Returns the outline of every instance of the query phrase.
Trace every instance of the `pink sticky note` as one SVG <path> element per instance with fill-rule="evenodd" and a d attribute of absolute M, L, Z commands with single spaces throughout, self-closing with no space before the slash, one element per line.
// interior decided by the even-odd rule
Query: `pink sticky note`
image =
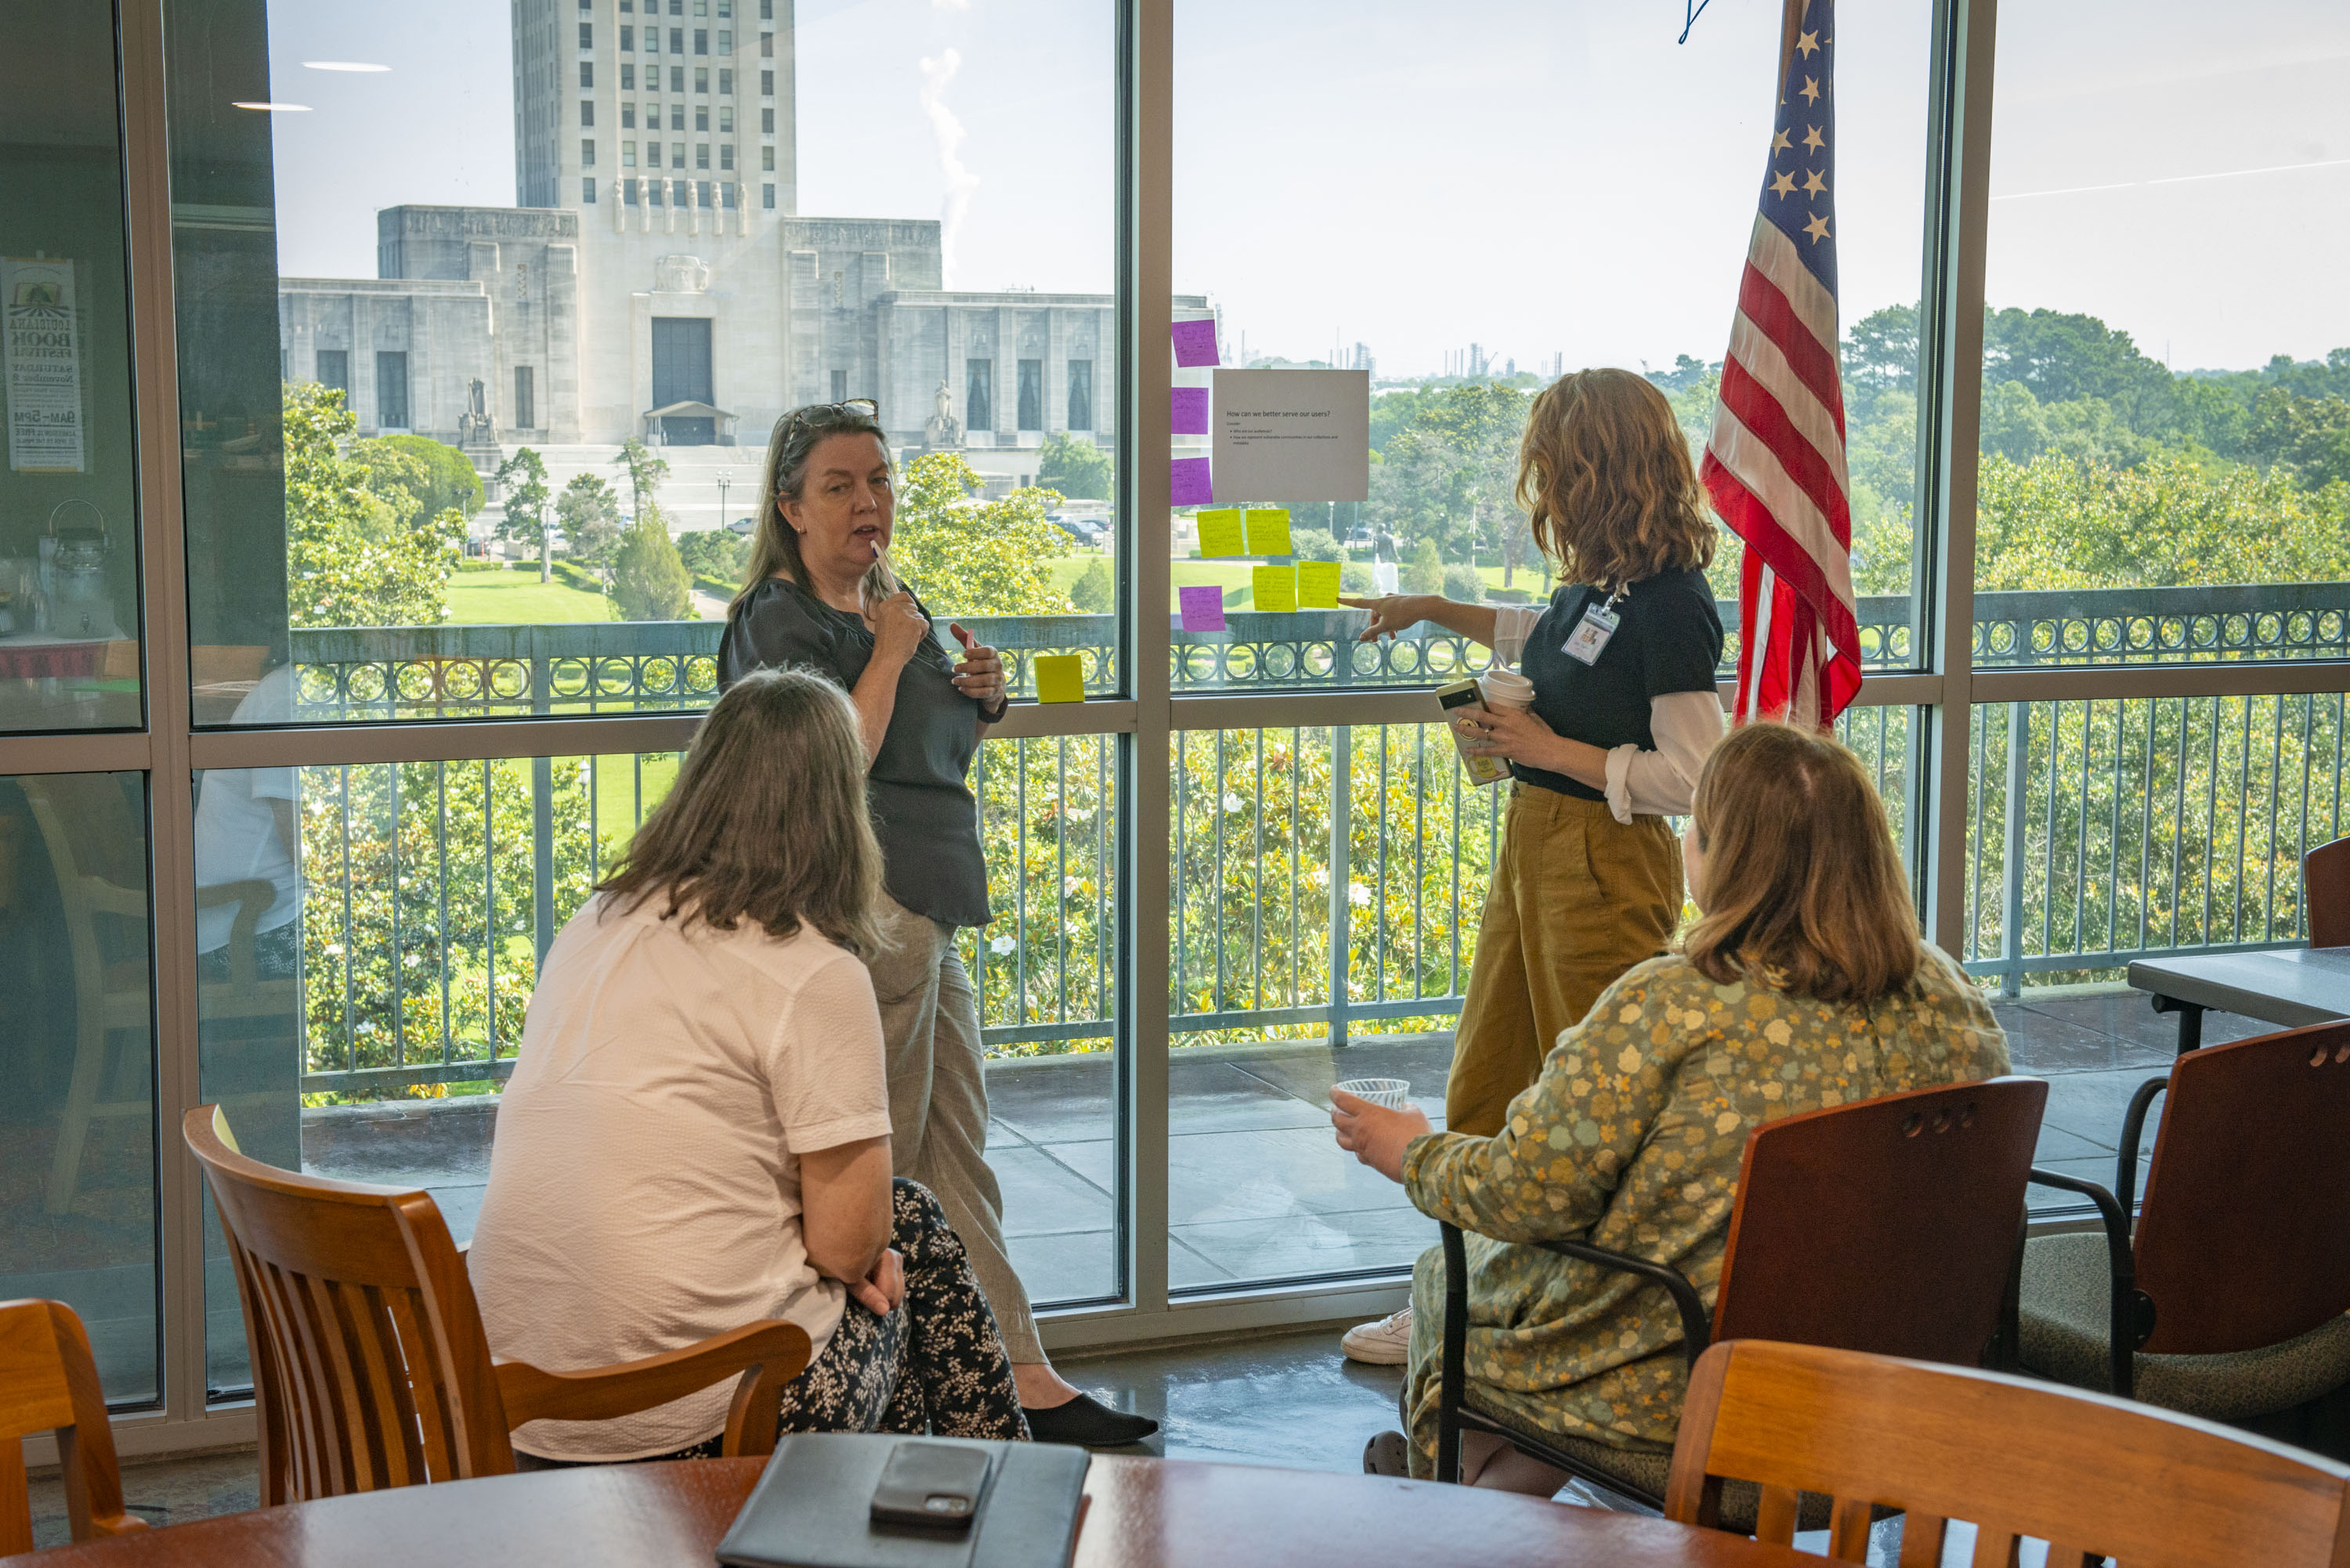
<path fill-rule="evenodd" d="M 1206 434 L 1210 432 L 1209 389 L 1179 387 L 1170 389 L 1171 434 Z"/>
<path fill-rule="evenodd" d="M 1215 320 L 1211 317 L 1172 322 L 1170 330 L 1178 366 L 1182 367 L 1217 366 L 1219 362 Z"/>
<path fill-rule="evenodd" d="M 1198 457 L 1170 460 L 1170 504 L 1179 506 L 1206 504 L 1213 501 L 1210 458 Z"/>
<path fill-rule="evenodd" d="M 1183 630 L 1197 632 L 1223 631 L 1228 629 L 1223 609 L 1223 589 L 1214 585 L 1181 586 L 1178 590 L 1180 607 L 1180 624 Z"/>

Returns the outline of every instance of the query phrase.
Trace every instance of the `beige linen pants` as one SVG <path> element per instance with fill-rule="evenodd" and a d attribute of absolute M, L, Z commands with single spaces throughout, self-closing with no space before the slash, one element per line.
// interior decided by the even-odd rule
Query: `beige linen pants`
<path fill-rule="evenodd" d="M 1446 1090 L 1447 1127 L 1451 1131 L 1490 1137 L 1502 1130 L 1509 1103 L 1535 1081 L 1560 1033 L 1580 1021 L 1603 991 L 1630 968 L 1665 950 L 1679 920 L 1683 899 L 1682 868 L 1677 843 L 1662 816 L 1637 815 L 1629 825 L 1616 822 L 1607 805 L 1524 784 L 1513 785 L 1503 845 L 1490 883 Z"/>
<path fill-rule="evenodd" d="M 985 1158 L 988 1114 L 977 1000 L 965 968 L 952 945 L 953 928 L 909 910 L 884 895 L 878 915 L 884 950 L 868 964 L 884 1036 L 895 1175 L 919 1182 L 935 1194 L 963 1246 L 1014 1365 L 1045 1361 L 1025 1293 L 1012 1265 L 1003 1232 L 1001 1188 Z"/>

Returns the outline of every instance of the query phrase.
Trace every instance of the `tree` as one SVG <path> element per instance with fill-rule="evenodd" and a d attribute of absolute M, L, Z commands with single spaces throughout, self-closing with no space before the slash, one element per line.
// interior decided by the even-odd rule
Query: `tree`
<path fill-rule="evenodd" d="M 2350 401 L 2339 396 L 2304 397 L 2273 386 L 2257 395 L 2243 443 L 2248 455 L 2267 465 L 2282 464 L 2313 489 L 2337 480 L 2350 480 Z"/>
<path fill-rule="evenodd" d="M 685 619 L 691 602 L 691 582 L 683 561 L 668 534 L 664 517 L 658 506 L 649 506 L 637 521 L 622 533 L 613 569 L 611 596 L 622 619 L 635 621 Z"/>
<path fill-rule="evenodd" d="M 683 533 L 675 541 L 681 556 L 690 573 L 739 587 L 747 566 L 750 543 L 747 537 L 723 528 Z"/>
<path fill-rule="evenodd" d="M 1444 566 L 1433 539 L 1424 537 L 1412 546 L 1404 560 L 1400 576 L 1401 587 L 1408 592 L 1415 594 L 1440 593 L 1444 586 Z"/>
<path fill-rule="evenodd" d="M 613 463 L 625 467 L 631 493 L 631 518 L 641 518 L 646 509 L 654 504 L 659 484 L 669 474 L 669 465 L 664 458 L 655 455 L 636 436 L 626 439 Z"/>
<path fill-rule="evenodd" d="M 608 567 L 619 543 L 621 527 L 617 497 L 602 476 L 583 472 L 571 478 L 556 504 L 556 518 L 567 540 L 567 555 L 573 560 L 601 572 Z"/>
<path fill-rule="evenodd" d="M 551 536 L 546 515 L 549 498 L 545 463 L 535 450 L 524 447 L 502 462 L 496 476 L 503 500 L 504 514 L 495 532 L 498 537 L 536 546 L 540 556 L 540 582 L 551 581 Z"/>
<path fill-rule="evenodd" d="M 1039 452 L 1038 483 L 1067 499 L 1110 500 L 1114 465 L 1110 455 L 1088 440 L 1080 440 L 1062 431 L 1049 434 Z"/>
<path fill-rule="evenodd" d="M 1094 557 L 1070 588 L 1070 597 L 1077 608 L 1087 614 L 1103 615 L 1114 613 L 1116 607 L 1115 581 L 1105 561 L 1099 557 Z"/>
<path fill-rule="evenodd" d="M 353 448 L 352 456 L 369 468 L 397 464 L 407 476 L 399 480 L 419 504 L 411 523 L 454 506 L 469 520 L 480 511 L 484 502 L 484 487 L 470 459 L 456 448 L 425 436 L 410 433 L 381 436 L 360 441 Z"/>
<path fill-rule="evenodd" d="M 975 500 L 983 481 L 958 452 L 932 452 L 913 459 L 902 473 L 890 556 L 899 576 L 917 590 L 934 615 L 1070 615 L 1076 607 L 1068 594 L 1055 585 L 1047 562 L 1067 551 L 1067 535 L 1045 519 L 1060 497 L 1049 489 L 1023 488 L 997 500 Z"/>
<path fill-rule="evenodd" d="M 380 494 L 370 489 L 370 472 L 342 451 L 357 426 L 338 390 L 312 383 L 287 383 L 284 389 L 285 488 L 287 541 L 286 594 L 289 623 L 298 628 L 436 624 L 447 618 L 446 587 L 460 552 L 464 519 L 453 507 L 410 525 L 414 499 L 402 488 Z"/>

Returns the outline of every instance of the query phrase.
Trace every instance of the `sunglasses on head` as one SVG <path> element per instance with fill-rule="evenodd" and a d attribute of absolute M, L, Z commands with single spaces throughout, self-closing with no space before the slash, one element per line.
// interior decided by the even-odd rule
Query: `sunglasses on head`
<path fill-rule="evenodd" d="M 786 427 L 786 435 L 795 433 L 803 428 L 827 422 L 834 418 L 863 419 L 879 422 L 879 403 L 871 398 L 855 398 L 834 402 L 811 406 L 796 411 L 791 417 Z"/>

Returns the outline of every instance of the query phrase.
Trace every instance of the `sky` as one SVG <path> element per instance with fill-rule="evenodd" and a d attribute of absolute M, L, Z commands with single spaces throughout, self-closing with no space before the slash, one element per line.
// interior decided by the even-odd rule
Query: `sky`
<path fill-rule="evenodd" d="M 1442 7 L 1386 0 L 1336 5 L 1184 0 L 1176 18 L 1175 287 L 1210 296 L 1251 352 L 1305 359 L 1365 342 L 1384 376 L 1433 373 L 1471 341 L 1523 369 L 1720 358 L 1765 159 L 1779 8 L 1766 0 L 1715 0 L 1681 46 L 1682 0 L 1471 0 Z M 2176 368 L 2243 368 L 2350 344 L 2350 294 L 2338 282 L 2350 223 L 2350 8 L 2334 0 L 2248 0 L 2223 9 L 2180 0 L 2043 0 L 2004 8 L 1999 50 L 1987 292 L 1991 304 L 2095 313 Z M 1112 12 L 1098 0 L 806 0 L 797 20 L 801 211 L 817 214 L 941 218 L 951 287 L 1108 291 L 1114 254 Z M 271 6 L 273 98 L 312 106 L 276 119 L 281 271 L 293 275 L 373 275 L 375 209 L 403 202 L 506 204 L 515 200 L 508 6 L 494 0 L 410 0 L 396 8 L 279 0 Z M 1838 226 L 1845 320 L 1918 297 L 1923 220 L 1929 0 L 1848 4 L 1838 40 Z M 365 76 L 311 69 L 307 60 L 359 60 L 392 67 Z"/>

